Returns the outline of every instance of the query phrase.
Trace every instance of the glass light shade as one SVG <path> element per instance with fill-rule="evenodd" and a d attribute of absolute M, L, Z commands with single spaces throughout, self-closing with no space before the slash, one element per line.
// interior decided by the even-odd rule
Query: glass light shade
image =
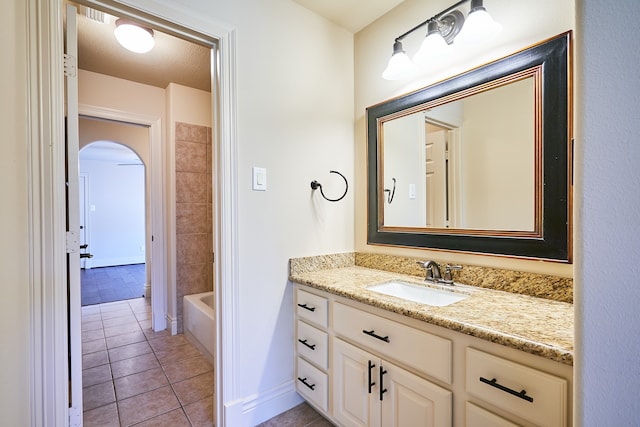
<path fill-rule="evenodd" d="M 420 48 L 413 58 L 413 62 L 417 65 L 423 67 L 428 66 L 430 62 L 437 61 L 439 56 L 446 52 L 448 45 L 444 38 L 442 36 L 439 31 L 435 31 L 428 34 L 423 41 Z"/>
<path fill-rule="evenodd" d="M 388 63 L 388 64 L 382 75 L 383 78 L 387 80 L 400 80 L 410 75 L 414 70 L 416 68 L 402 48 L 401 42 L 394 42 L 394 52 Z"/>
<path fill-rule="evenodd" d="M 116 23 L 114 34 L 118 42 L 125 48 L 130 51 L 137 53 L 148 53 L 154 46 L 155 42 L 153 36 L 153 31 L 119 19 Z"/>
<path fill-rule="evenodd" d="M 469 46 L 479 44 L 487 41 L 498 35 L 502 29 L 502 25 L 494 21 L 488 12 L 482 6 L 469 13 L 460 32 L 453 42 L 457 45 L 467 45 Z"/>

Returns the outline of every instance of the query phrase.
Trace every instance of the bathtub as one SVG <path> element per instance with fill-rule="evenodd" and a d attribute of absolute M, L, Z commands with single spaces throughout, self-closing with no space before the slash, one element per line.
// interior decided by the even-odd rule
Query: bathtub
<path fill-rule="evenodd" d="M 214 344 L 215 328 L 214 305 L 214 292 L 206 292 L 197 294 L 187 295 L 183 297 L 183 328 L 185 336 L 199 349 L 212 364 L 215 364 L 214 360 L 215 348 Z"/>

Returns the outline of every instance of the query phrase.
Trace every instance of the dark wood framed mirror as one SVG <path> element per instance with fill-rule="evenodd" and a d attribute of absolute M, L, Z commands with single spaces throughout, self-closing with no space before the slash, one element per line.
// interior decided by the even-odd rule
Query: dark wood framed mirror
<path fill-rule="evenodd" d="M 570 44 L 572 33 L 567 32 L 517 53 L 414 92 L 367 108 L 368 244 L 426 248 L 571 262 L 572 129 Z"/>

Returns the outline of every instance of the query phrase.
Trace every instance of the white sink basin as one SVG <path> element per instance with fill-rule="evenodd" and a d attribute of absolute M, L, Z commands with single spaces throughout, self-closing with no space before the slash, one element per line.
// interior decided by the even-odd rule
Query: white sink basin
<path fill-rule="evenodd" d="M 464 294 L 431 288 L 399 281 L 392 281 L 387 283 L 371 286 L 366 289 L 383 294 L 392 296 L 419 303 L 435 306 L 446 306 L 465 299 L 469 296 Z"/>

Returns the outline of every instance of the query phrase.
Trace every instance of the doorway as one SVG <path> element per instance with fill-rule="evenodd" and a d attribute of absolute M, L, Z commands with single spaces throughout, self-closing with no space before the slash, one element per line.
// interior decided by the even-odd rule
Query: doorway
<path fill-rule="evenodd" d="M 143 297 L 149 298 L 150 283 L 149 278 L 150 258 L 146 253 L 147 241 L 150 241 L 150 221 L 148 205 L 146 171 L 145 162 L 128 144 L 115 142 L 113 140 L 127 141 L 142 148 L 148 147 L 148 128 L 122 123 L 114 123 L 80 118 L 80 178 L 79 182 L 81 270 L 81 305 L 83 306 Z M 106 139 L 83 144 L 86 135 L 95 132 Z"/>

